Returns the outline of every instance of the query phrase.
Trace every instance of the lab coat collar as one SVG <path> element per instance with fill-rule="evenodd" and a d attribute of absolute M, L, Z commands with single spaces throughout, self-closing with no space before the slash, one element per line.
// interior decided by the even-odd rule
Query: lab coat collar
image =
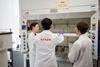
<path fill-rule="evenodd" d="M 53 33 L 49 30 L 45 30 L 41 33 Z"/>
<path fill-rule="evenodd" d="M 32 33 L 35 37 L 36 34 L 31 31 L 31 35 Z"/>
<path fill-rule="evenodd" d="M 81 38 L 87 37 L 87 34 L 82 34 L 78 37 Z"/>

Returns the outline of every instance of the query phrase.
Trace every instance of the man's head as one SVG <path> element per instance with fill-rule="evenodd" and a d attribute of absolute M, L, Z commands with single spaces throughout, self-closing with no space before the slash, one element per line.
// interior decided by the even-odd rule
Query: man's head
<path fill-rule="evenodd" d="M 41 22 L 41 23 L 43 30 L 50 30 L 52 24 L 52 20 L 48 18 L 44 18 Z"/>
<path fill-rule="evenodd" d="M 88 28 L 89 28 L 87 23 L 83 22 L 80 22 L 76 24 L 76 28 L 74 29 L 76 29 L 76 33 L 79 35 L 84 34 L 87 32 Z"/>
<path fill-rule="evenodd" d="M 35 33 L 39 32 L 39 24 L 37 22 L 33 22 L 30 26 L 30 30 L 34 32 Z"/>

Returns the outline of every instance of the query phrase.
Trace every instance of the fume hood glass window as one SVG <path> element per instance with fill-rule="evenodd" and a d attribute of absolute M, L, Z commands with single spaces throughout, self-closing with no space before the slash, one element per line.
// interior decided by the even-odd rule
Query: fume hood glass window
<path fill-rule="evenodd" d="M 88 18 L 73 18 L 71 19 L 53 19 L 53 21 L 52 32 L 57 33 L 61 31 L 61 32 L 68 33 L 75 33 L 75 28 L 77 23 L 80 22 L 86 22 L 89 26 L 90 24 L 90 19 Z"/>
<path fill-rule="evenodd" d="M 55 52 L 57 59 L 57 61 L 64 62 L 68 62 L 68 61 L 67 58 L 68 60 L 68 55 L 69 51 L 71 48 L 73 44 L 78 38 L 75 34 L 76 34 L 75 31 L 75 25 L 79 22 L 84 21 L 82 22 L 87 22 L 90 26 L 90 19 L 88 18 L 73 18 L 75 19 L 72 18 L 70 19 L 52 19 L 53 23 L 50 30 L 54 33 L 58 33 L 63 32 L 64 34 L 64 41 L 60 44 L 58 44 L 55 48 Z M 40 32 L 42 32 L 43 28 L 42 30 L 41 21 L 42 20 L 29 20 L 28 19 L 27 24 L 28 22 L 27 27 L 29 27 L 31 23 L 38 22 L 40 26 L 41 30 Z M 30 32 L 29 30 L 28 33 Z"/>
<path fill-rule="evenodd" d="M 61 44 L 57 45 L 55 49 L 56 53 L 56 56 L 66 60 L 67 58 L 67 56 L 72 45 L 78 38 L 76 37 L 68 37 L 64 36 L 64 40 L 65 39 Z"/>

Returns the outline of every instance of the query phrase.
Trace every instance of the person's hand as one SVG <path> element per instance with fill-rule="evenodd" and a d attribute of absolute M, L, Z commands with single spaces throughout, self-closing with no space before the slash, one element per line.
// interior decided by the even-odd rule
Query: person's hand
<path fill-rule="evenodd" d="M 64 34 L 64 31 L 60 31 L 59 34 L 62 35 Z"/>

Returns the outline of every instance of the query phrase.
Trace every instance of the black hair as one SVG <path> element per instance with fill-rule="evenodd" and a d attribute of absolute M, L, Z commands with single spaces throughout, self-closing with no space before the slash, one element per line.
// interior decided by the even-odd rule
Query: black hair
<path fill-rule="evenodd" d="M 79 24 L 78 22 L 76 26 L 78 30 L 79 30 L 81 34 L 85 34 L 87 31 L 89 27 L 87 23 L 83 22 L 79 22 Z"/>
<path fill-rule="evenodd" d="M 31 31 L 33 26 L 34 28 L 38 23 L 37 22 L 33 22 L 32 24 L 31 22 L 30 29 Z"/>
<path fill-rule="evenodd" d="M 45 30 L 49 30 L 50 29 L 52 24 L 52 20 L 48 18 L 44 18 L 41 22 L 42 28 Z"/>

